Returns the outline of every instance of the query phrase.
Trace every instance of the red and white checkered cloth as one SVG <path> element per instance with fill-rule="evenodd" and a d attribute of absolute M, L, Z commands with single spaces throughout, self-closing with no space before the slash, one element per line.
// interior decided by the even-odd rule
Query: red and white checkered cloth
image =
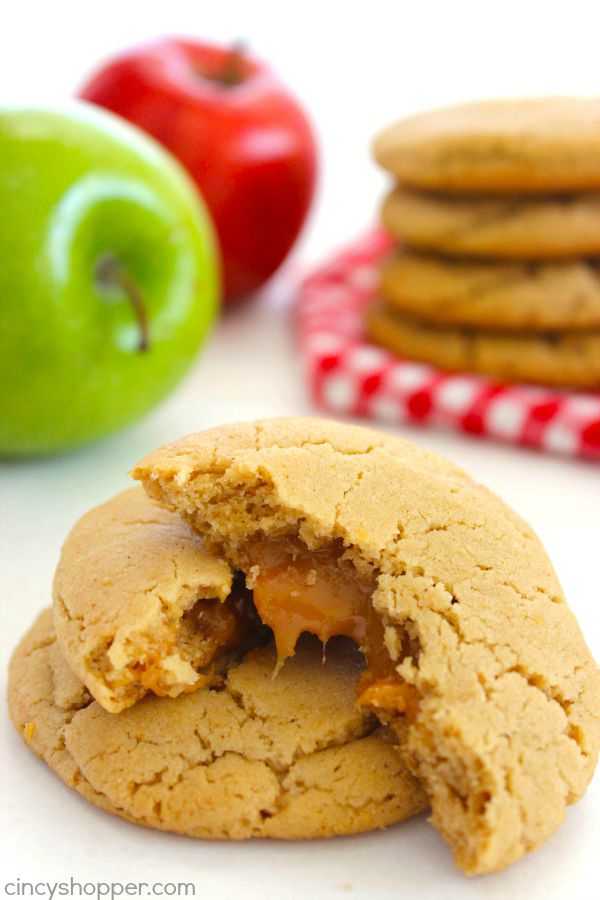
<path fill-rule="evenodd" d="M 447 373 L 430 366 L 402 359 L 368 342 L 364 335 L 361 312 L 374 294 L 377 263 L 390 247 L 390 238 L 380 231 L 375 231 L 338 254 L 302 282 L 297 310 L 302 353 L 314 403 L 328 412 L 365 417 L 390 423 L 407 422 L 445 426 L 471 434 L 537 448 L 548 452 L 600 461 L 600 392 L 573 392 L 520 384 L 499 383 L 478 375 Z"/>

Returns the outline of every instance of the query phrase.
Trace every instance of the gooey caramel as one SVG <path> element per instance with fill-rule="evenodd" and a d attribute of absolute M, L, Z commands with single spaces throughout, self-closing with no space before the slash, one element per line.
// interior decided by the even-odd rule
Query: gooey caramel
<path fill-rule="evenodd" d="M 154 644 L 152 648 L 144 653 L 143 660 L 130 668 L 139 683 L 158 696 L 171 696 L 175 686 L 170 672 L 164 672 L 164 660 L 177 653 L 197 671 L 197 677 L 191 685 L 178 686 L 178 691 L 187 693 L 211 683 L 214 678 L 214 664 L 219 655 L 233 649 L 240 652 L 246 645 L 251 646 L 253 637 L 259 633 L 260 625 L 252 604 L 248 603 L 249 593 L 243 586 L 236 584 L 230 596 L 223 602 L 212 599 L 199 599 L 190 609 L 186 611 L 177 625 L 177 632 Z"/>
<path fill-rule="evenodd" d="M 324 644 L 333 636 L 345 636 L 354 640 L 364 654 L 367 664 L 357 686 L 357 701 L 359 705 L 390 713 L 401 713 L 410 719 L 414 718 L 418 705 L 418 695 L 416 689 L 402 681 L 385 646 L 383 626 L 372 605 L 371 598 L 374 588 L 374 581 L 361 580 L 351 563 L 341 559 L 341 549 L 333 548 L 310 550 L 297 541 L 283 538 L 257 541 L 249 551 L 250 578 L 255 606 L 262 620 L 273 631 L 278 655 L 278 667 L 293 654 L 299 637 L 304 631 L 316 635 Z"/>

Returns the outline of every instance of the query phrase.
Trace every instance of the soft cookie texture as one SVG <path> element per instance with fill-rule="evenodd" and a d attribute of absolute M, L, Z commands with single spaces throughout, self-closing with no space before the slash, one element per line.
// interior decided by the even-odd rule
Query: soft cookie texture
<path fill-rule="evenodd" d="M 403 243 L 414 248 L 452 256 L 504 259 L 551 260 L 581 258 L 600 255 L 600 194 L 578 194 L 538 197 L 502 196 L 498 197 L 453 195 L 416 191 L 398 185 L 386 196 L 381 213 L 383 226 Z"/>
<path fill-rule="evenodd" d="M 385 628 L 385 643 L 402 681 L 418 699 L 408 718 L 389 716 L 401 733 L 402 754 L 430 797 L 433 822 L 451 844 L 457 863 L 470 874 L 500 870 L 540 845 L 562 822 L 567 806 L 581 798 L 594 772 L 600 743 L 600 676 L 547 557 L 534 532 L 499 499 L 442 459 L 378 432 L 320 420 L 282 419 L 222 427 L 185 438 L 152 453 L 133 470 L 151 494 L 186 517 L 203 536 L 208 546 L 238 566 L 250 541 L 291 535 L 311 549 L 341 544 L 358 573 L 376 578 L 372 602 Z"/>
<path fill-rule="evenodd" d="M 363 664 L 359 653 L 346 641 L 329 646 L 324 663 L 322 647 L 314 640 L 305 640 L 293 660 L 288 661 L 274 681 L 275 654 L 272 646 L 254 651 L 230 672 L 221 690 L 207 689 L 175 699 L 148 697 L 118 715 L 109 714 L 92 698 L 65 663 L 55 638 L 50 610 L 42 613 L 16 650 L 10 666 L 9 705 L 13 722 L 31 749 L 45 760 L 66 784 L 97 805 L 135 823 L 200 838 L 313 838 L 355 833 L 393 824 L 426 808 L 426 797 L 395 751 L 391 733 L 369 715 L 354 708 L 354 686 Z"/>
<path fill-rule="evenodd" d="M 368 308 L 365 318 L 366 331 L 371 340 L 398 355 L 450 371 L 470 371 L 508 382 L 526 382 L 557 387 L 588 388 L 594 389 L 600 387 L 600 329 L 592 331 L 577 331 L 519 332 L 477 329 L 454 325 L 437 325 L 400 312 L 391 305 L 378 300 Z"/>
<path fill-rule="evenodd" d="M 418 316 L 426 322 L 456 324 L 500 331 L 515 330 L 536 332 L 554 330 L 600 330 L 600 265 L 590 261 L 559 263 L 478 262 L 443 259 L 406 251 L 393 253 L 381 267 L 380 294 L 392 306 L 402 312 Z"/>
<path fill-rule="evenodd" d="M 71 668 L 102 706 L 113 713 L 132 705 L 149 691 L 171 697 L 205 685 L 211 678 L 204 670 L 223 652 L 240 644 L 250 622 L 233 601 L 225 602 L 232 588 L 232 573 L 226 562 L 208 555 L 199 538 L 182 519 L 150 500 L 141 488 L 126 491 L 83 516 L 66 539 L 54 580 L 53 603 L 56 632 L 62 650 Z"/>
<path fill-rule="evenodd" d="M 544 98 L 540 99 L 477 102 L 424 113 L 404 120 L 384 130 L 375 140 L 374 151 L 377 161 L 401 181 L 411 186 L 445 192 L 508 193 L 526 193 L 599 190 L 600 186 L 600 98 Z"/>

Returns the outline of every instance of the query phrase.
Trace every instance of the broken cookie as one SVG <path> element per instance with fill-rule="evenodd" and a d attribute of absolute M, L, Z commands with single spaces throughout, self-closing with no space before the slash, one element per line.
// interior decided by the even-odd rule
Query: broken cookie
<path fill-rule="evenodd" d="M 228 651 L 244 649 L 262 630 L 243 585 L 233 585 L 232 571 L 226 562 L 205 552 L 200 539 L 182 519 L 150 500 L 141 488 L 133 488 L 87 513 L 74 527 L 64 545 L 55 576 L 53 589 L 55 626 L 59 642 L 70 667 L 94 697 L 107 711 L 118 712 L 132 705 L 149 691 L 157 695 L 174 697 L 210 683 L 226 663 Z"/>
<path fill-rule="evenodd" d="M 66 664 L 55 637 L 51 611 L 42 612 L 15 652 L 10 667 L 9 704 L 12 720 L 28 745 L 52 767 L 62 780 L 94 804 L 135 823 L 200 838 L 239 839 L 254 837 L 301 839 L 356 833 L 390 825 L 427 808 L 427 798 L 396 752 L 392 732 L 379 724 L 374 716 L 353 707 L 355 685 L 364 664 L 360 654 L 349 641 L 330 644 L 324 661 L 322 647 L 315 639 L 305 638 L 273 681 L 276 654 L 272 645 L 250 652 L 218 685 L 174 698 L 149 696 L 115 716 L 97 704 Z"/>
<path fill-rule="evenodd" d="M 398 732 L 402 755 L 430 798 L 433 823 L 450 843 L 458 865 L 471 875 L 502 869 L 545 841 L 563 820 L 567 806 L 581 798 L 593 774 L 600 744 L 600 676 L 541 544 L 530 528 L 499 499 L 445 461 L 402 441 L 369 430 L 320 420 L 282 419 L 223 427 L 191 436 L 153 452 L 133 470 L 150 495 L 184 517 L 201 536 L 207 549 L 244 575 L 260 617 L 274 630 L 280 668 L 293 653 L 298 635 L 307 630 L 324 640 L 340 634 L 356 641 L 368 663 L 357 685 L 357 701 Z"/>

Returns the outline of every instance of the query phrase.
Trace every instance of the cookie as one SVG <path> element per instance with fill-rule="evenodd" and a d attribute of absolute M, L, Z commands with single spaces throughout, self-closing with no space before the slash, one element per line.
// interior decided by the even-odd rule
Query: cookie
<path fill-rule="evenodd" d="M 233 576 L 228 564 L 206 553 L 198 536 L 177 516 L 153 502 L 140 488 L 129 490 L 84 515 L 66 539 L 54 579 L 53 604 L 56 631 L 61 649 L 73 671 L 106 710 L 116 713 L 132 705 L 148 692 L 173 697 L 208 684 L 229 652 L 237 650 L 261 628 L 250 604 L 244 604 L 244 590 L 232 590 Z"/>
<path fill-rule="evenodd" d="M 558 260 L 600 255 L 600 194 L 595 193 L 534 197 L 499 197 L 448 195 L 417 191 L 398 186 L 387 195 L 383 203 L 381 217 L 384 227 L 403 243 L 414 248 L 452 256 L 483 257 L 494 259 Z"/>
<path fill-rule="evenodd" d="M 354 639 L 368 659 L 357 688 L 358 704 L 372 709 L 401 734 L 400 752 L 430 797 L 433 823 L 450 843 L 458 865 L 471 874 L 500 870 L 546 841 L 564 818 L 567 805 L 581 798 L 594 772 L 600 744 L 600 675 L 541 544 L 530 528 L 495 496 L 441 458 L 374 431 L 316 419 L 277 419 L 222 427 L 186 437 L 149 455 L 132 471 L 150 493 L 191 521 L 211 549 L 245 574 L 261 618 L 274 629 L 280 664 L 291 655 L 297 633 L 308 630 L 323 639 L 339 632 Z"/>
<path fill-rule="evenodd" d="M 454 326 L 438 327 L 426 321 L 401 313 L 384 303 L 376 302 L 367 309 L 365 321 L 366 333 L 373 342 L 400 356 L 430 364 L 449 371 L 478 373 L 506 382 L 527 382 L 545 386 L 595 389 L 600 387 L 600 329 L 595 331 L 534 333 L 496 332 Z"/>
<path fill-rule="evenodd" d="M 294 659 L 284 666 L 276 680 L 271 677 L 276 656 L 272 647 L 255 651 L 231 671 L 221 690 L 207 689 L 173 699 L 150 696 L 116 716 L 109 713 L 93 700 L 65 663 L 54 635 L 50 610 L 43 612 L 16 650 L 10 667 L 9 704 L 13 722 L 31 749 L 45 760 L 64 782 L 96 805 L 138 824 L 200 838 L 315 838 L 354 833 L 390 825 L 426 808 L 425 795 L 400 760 L 390 731 L 379 726 L 375 717 L 354 709 L 354 686 L 363 664 L 359 653 L 345 641 L 328 647 L 324 662 L 322 648 L 314 641 L 304 641 Z"/>
<path fill-rule="evenodd" d="M 383 131 L 374 142 L 375 159 L 402 182 L 416 187 L 447 192 L 504 193 L 526 193 L 599 190 L 600 183 L 600 99 L 568 98 L 539 99 L 478 102 L 426 112 L 401 121 Z"/>
<path fill-rule="evenodd" d="M 393 253 L 381 267 L 379 293 L 391 308 L 435 324 L 454 324 L 497 331 L 524 331 L 538 332 L 592 329 L 600 330 L 600 265 L 590 261 L 559 263 L 476 262 L 439 258 L 406 251 Z"/>

